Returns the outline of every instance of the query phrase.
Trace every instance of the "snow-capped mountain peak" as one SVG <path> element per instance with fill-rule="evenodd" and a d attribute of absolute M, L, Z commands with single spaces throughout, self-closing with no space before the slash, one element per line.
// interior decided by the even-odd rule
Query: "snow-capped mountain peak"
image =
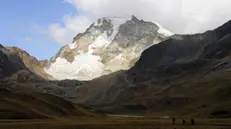
<path fill-rule="evenodd" d="M 158 24 L 153 23 L 140 20 L 134 16 L 130 19 L 125 19 L 114 17 L 105 17 L 101 18 L 96 21 L 83 33 L 78 34 L 74 39 L 72 44 L 62 47 L 56 56 L 51 59 L 51 65 L 44 70 L 57 79 L 68 79 L 89 80 L 119 70 L 123 69 L 127 69 L 134 65 L 135 61 L 140 57 L 141 52 L 148 48 L 150 46 L 164 40 L 167 37 L 173 34 L 166 30 Z"/>

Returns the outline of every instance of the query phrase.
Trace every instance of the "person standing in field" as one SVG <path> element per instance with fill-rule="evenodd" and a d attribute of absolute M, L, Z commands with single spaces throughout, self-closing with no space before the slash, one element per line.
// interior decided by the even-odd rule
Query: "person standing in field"
<path fill-rule="evenodd" d="M 173 123 L 171 124 L 175 125 L 175 122 L 176 120 L 173 116 L 172 121 Z"/>
<path fill-rule="evenodd" d="M 192 117 L 191 119 L 191 125 L 194 125 L 195 127 L 195 121 Z"/>
<path fill-rule="evenodd" d="M 182 125 L 185 125 L 186 123 L 185 119 L 182 119 Z"/>

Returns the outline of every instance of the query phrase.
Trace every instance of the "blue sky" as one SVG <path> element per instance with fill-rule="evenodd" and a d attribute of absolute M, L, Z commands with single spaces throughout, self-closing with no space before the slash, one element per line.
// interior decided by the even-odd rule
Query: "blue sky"
<path fill-rule="evenodd" d="M 0 25 L 0 43 L 6 46 L 16 46 L 21 48 L 25 50 L 35 57 L 39 59 L 49 59 L 50 57 L 55 55 L 61 46 L 50 38 L 49 36 L 36 31 L 36 25 L 41 26 L 45 28 L 50 25 L 49 24 L 58 22 L 59 24 L 64 14 L 71 14 L 76 11 L 74 7 L 67 3 L 64 3 L 63 0 L 0 0 L 0 18 L 1 16 Z"/>

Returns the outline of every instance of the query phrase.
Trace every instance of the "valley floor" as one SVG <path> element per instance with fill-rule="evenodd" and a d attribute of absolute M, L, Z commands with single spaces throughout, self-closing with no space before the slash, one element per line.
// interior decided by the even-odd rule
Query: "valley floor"
<path fill-rule="evenodd" d="M 192 129 L 190 128 L 199 129 L 231 129 L 231 119 L 196 119 L 196 126 L 191 126 L 188 119 L 185 120 L 189 123 L 186 124 L 188 125 L 182 126 L 181 119 L 176 119 L 176 125 L 172 125 L 171 120 L 171 119 L 144 117 L 140 117 L 118 116 L 108 116 L 106 117 L 87 117 L 65 118 L 58 118 L 54 120 L 4 120 L 0 120 L 0 129 Z"/>

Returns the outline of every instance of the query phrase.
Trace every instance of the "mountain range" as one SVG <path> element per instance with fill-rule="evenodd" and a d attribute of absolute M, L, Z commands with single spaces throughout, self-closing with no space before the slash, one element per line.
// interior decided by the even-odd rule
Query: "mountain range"
<path fill-rule="evenodd" d="M 73 103 L 82 104 L 101 111 L 112 113 L 164 113 L 182 115 L 190 115 L 212 117 L 229 117 L 231 113 L 230 87 L 231 81 L 229 77 L 231 73 L 230 69 L 231 65 L 231 20 L 215 29 L 198 34 L 184 35 L 174 34 L 164 29 L 157 23 L 140 20 L 133 15 L 132 18 L 127 20 L 118 18 L 100 18 L 95 22 L 83 33 L 78 34 L 74 39 L 72 44 L 62 47 L 56 55 L 49 60 L 39 61 L 24 51 L 16 47 L 8 47 L 0 46 L 0 71 L 1 83 L 13 89 L 29 89 L 34 91 L 58 96 Z"/>
<path fill-rule="evenodd" d="M 139 57 L 142 52 L 149 47 L 162 41 L 172 34 L 172 33 L 164 29 L 164 28 L 157 24 L 137 19 L 134 15 L 132 18 L 127 20 L 114 17 L 112 18 L 104 17 L 99 19 L 95 22 L 83 33 L 81 33 L 74 37 L 73 43 L 62 47 L 59 51 L 55 56 L 50 59 L 51 64 L 44 68 L 48 74 L 59 80 L 66 79 L 89 80 L 123 69 L 126 70 L 133 66 L 136 61 Z"/>

